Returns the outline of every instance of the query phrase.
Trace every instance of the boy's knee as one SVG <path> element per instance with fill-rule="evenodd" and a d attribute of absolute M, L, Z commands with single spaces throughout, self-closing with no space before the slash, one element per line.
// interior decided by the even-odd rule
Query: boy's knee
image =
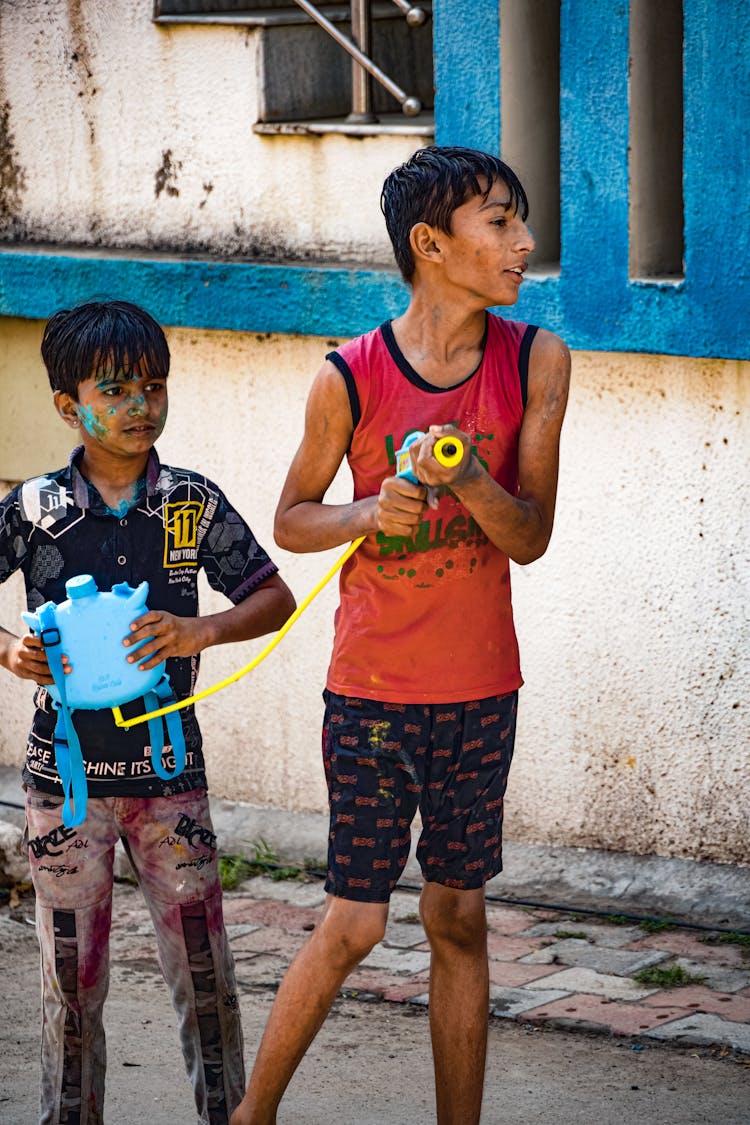
<path fill-rule="evenodd" d="M 485 948 L 487 928 L 483 891 L 466 892 L 449 890 L 438 885 L 426 884 L 420 900 L 420 914 L 428 939 L 433 947 L 443 944 L 466 950 Z"/>
<path fill-rule="evenodd" d="M 341 959 L 344 963 L 357 964 L 368 955 L 374 946 L 384 938 L 388 909 L 387 904 L 359 903 L 333 897 L 318 928 L 320 937 L 328 944 L 333 954 Z"/>

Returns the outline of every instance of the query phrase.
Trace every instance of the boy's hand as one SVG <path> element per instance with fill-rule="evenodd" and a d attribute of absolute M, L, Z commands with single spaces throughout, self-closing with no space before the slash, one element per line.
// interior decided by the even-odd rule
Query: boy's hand
<path fill-rule="evenodd" d="M 46 652 L 40 638 L 30 633 L 20 638 L 6 633 L 7 644 L 3 646 L 1 663 L 13 674 L 22 679 L 28 679 L 45 686 L 54 684 L 54 680 L 50 672 Z M 65 673 L 69 674 L 73 670 L 64 654 L 62 660 Z"/>
<path fill-rule="evenodd" d="M 472 456 L 472 438 L 452 425 L 431 425 L 428 431 L 422 439 L 414 443 L 411 449 L 413 471 L 425 484 L 431 487 L 459 484 L 481 471 L 477 458 Z M 433 455 L 433 450 L 436 442 L 442 437 L 453 438 L 463 446 L 463 455 L 460 462 L 456 465 L 448 467 L 437 461 Z"/>
<path fill-rule="evenodd" d="M 202 637 L 202 619 L 179 617 L 163 611 L 150 611 L 132 622 L 130 635 L 122 643 L 127 647 L 135 645 L 147 638 L 153 638 L 135 652 L 127 657 L 128 663 L 138 663 L 141 670 L 149 670 L 165 659 L 173 656 L 188 657 L 200 652 L 206 645 Z"/>
<path fill-rule="evenodd" d="M 377 529 L 385 535 L 393 537 L 399 536 L 406 537 L 411 536 L 417 530 L 427 506 L 427 490 L 424 486 L 416 484 L 406 478 L 393 476 L 383 480 L 377 500 Z"/>

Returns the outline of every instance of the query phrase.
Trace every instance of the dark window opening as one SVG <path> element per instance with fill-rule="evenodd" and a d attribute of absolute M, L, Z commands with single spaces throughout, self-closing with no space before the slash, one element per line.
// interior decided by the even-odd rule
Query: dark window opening
<path fill-rule="evenodd" d="M 630 13 L 629 224 L 630 233 L 629 272 L 631 278 L 681 278 L 684 274 L 683 123 L 683 13 L 681 0 L 631 0 Z"/>

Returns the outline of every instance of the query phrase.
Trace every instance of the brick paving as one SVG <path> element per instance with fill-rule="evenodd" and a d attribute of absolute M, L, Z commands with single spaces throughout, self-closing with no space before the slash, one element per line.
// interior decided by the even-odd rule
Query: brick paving
<path fill-rule="evenodd" d="M 675 927 L 651 933 L 631 921 L 621 925 L 546 909 L 490 903 L 488 907 L 488 942 L 492 1017 L 530 1024 L 697 1045 L 713 1044 L 750 1054 L 750 950 L 738 942 L 716 944 L 713 934 Z M 225 896 L 225 915 L 242 988 L 273 985 L 314 926 L 325 896 L 318 882 L 275 881 L 259 875 Z M 417 895 L 398 890 L 392 898 L 390 919 L 385 938 L 344 984 L 344 994 L 367 1000 L 426 1005 L 428 1001 L 429 949 L 418 915 Z M 661 971 L 680 967 L 701 981 L 672 988 L 637 982 L 632 975 L 649 966 Z M 140 924 L 129 933 L 130 941 L 144 932 Z"/>

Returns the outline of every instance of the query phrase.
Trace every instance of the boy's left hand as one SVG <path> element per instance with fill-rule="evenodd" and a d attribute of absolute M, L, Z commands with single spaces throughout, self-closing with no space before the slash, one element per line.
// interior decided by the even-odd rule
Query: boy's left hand
<path fill-rule="evenodd" d="M 162 611 L 149 611 L 132 622 L 130 635 L 122 643 L 127 647 L 135 645 L 147 638 L 152 638 L 134 653 L 127 657 L 128 663 L 138 663 L 141 670 L 149 670 L 165 659 L 175 656 L 186 657 L 194 655 L 206 647 L 201 641 L 201 618 L 184 618 Z"/>
<path fill-rule="evenodd" d="M 412 469 L 419 480 L 430 488 L 435 488 L 441 485 L 451 486 L 462 482 L 480 470 L 479 462 L 472 454 L 472 438 L 452 425 L 431 425 L 423 438 L 415 442 L 411 448 Z M 433 457 L 434 444 L 442 437 L 453 438 L 463 446 L 463 456 L 457 465 L 449 467 L 443 465 Z"/>

